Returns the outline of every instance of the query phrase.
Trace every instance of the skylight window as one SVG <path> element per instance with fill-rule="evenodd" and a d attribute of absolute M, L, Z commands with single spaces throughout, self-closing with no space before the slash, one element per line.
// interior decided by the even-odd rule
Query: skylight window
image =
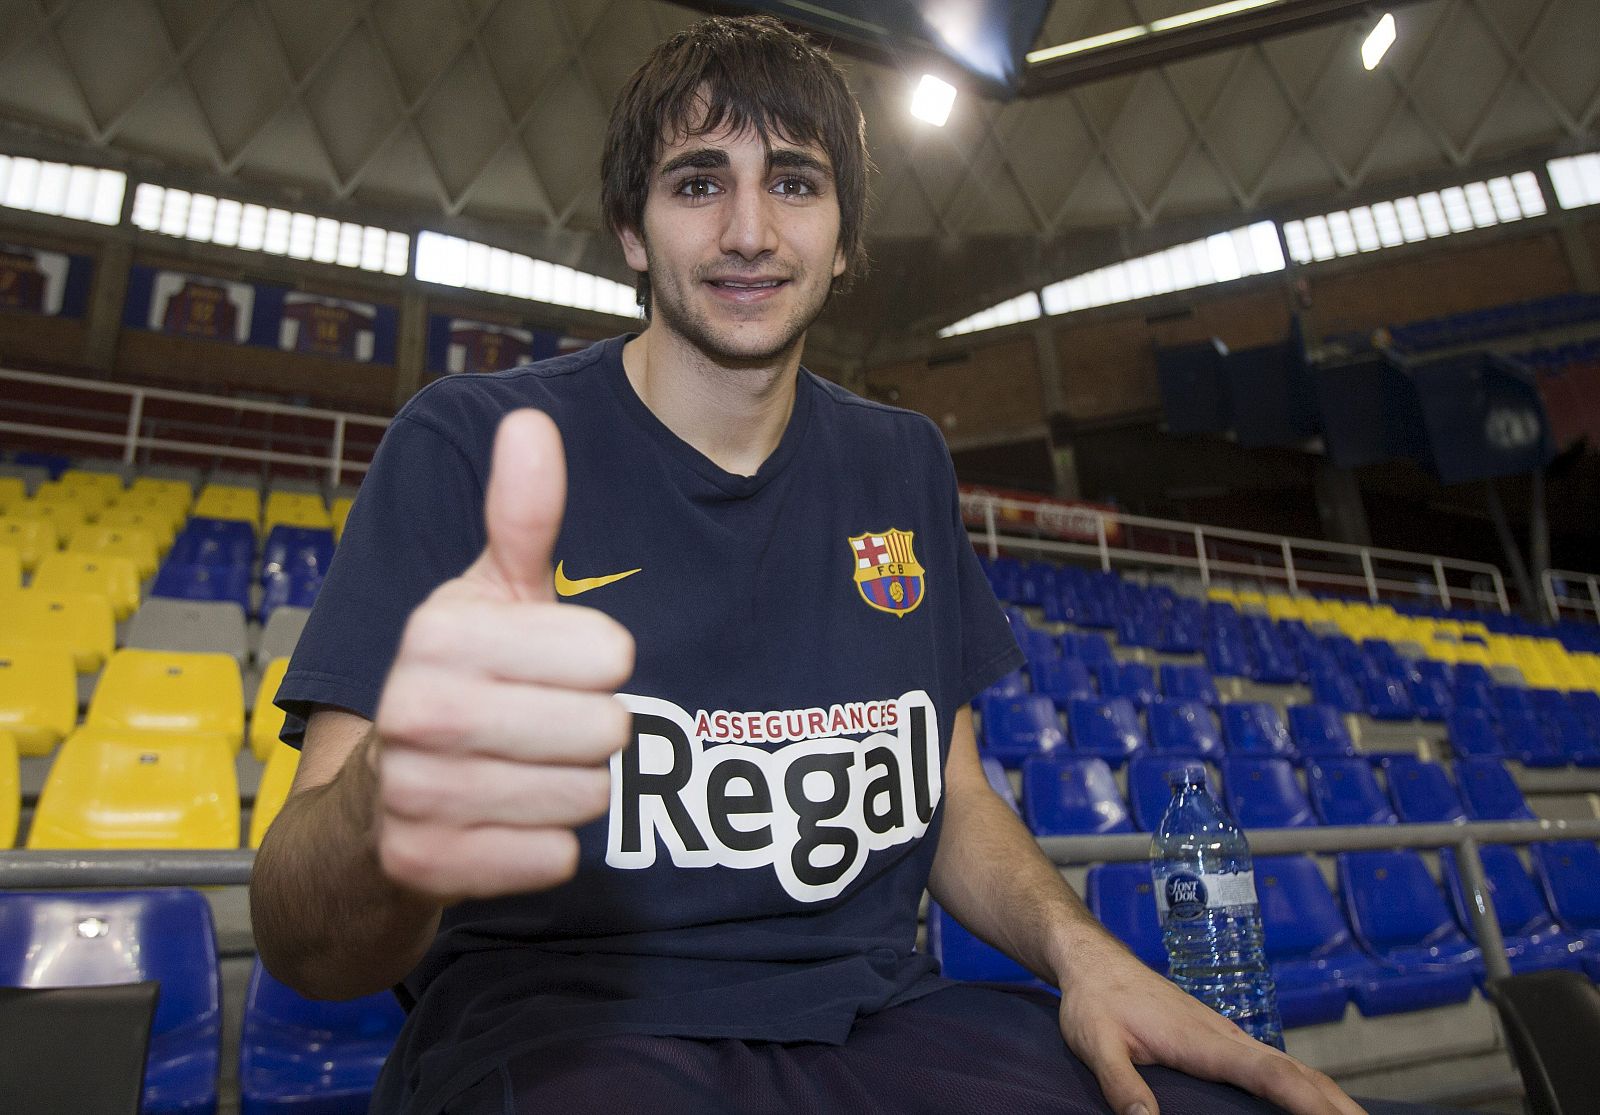
<path fill-rule="evenodd" d="M 418 234 L 416 277 L 423 281 L 488 292 L 630 318 L 638 318 L 635 287 L 481 243 L 427 231 Z"/>
<path fill-rule="evenodd" d="M 1038 319 L 1041 315 L 1040 301 L 1037 293 L 1029 291 L 981 311 L 938 331 L 938 336 L 944 338 Z"/>
<path fill-rule="evenodd" d="M 1117 264 L 1047 286 L 1040 292 L 1044 312 L 1054 315 L 1281 271 L 1285 264 L 1276 229 L 1272 222 L 1259 222 Z"/>
<path fill-rule="evenodd" d="M 1549 160 L 1547 166 L 1557 197 L 1558 204 L 1564 209 L 1572 209 L 1600 203 L 1600 152 Z"/>
<path fill-rule="evenodd" d="M 188 240 L 395 275 L 406 275 L 411 239 L 404 233 L 150 184 L 142 183 L 135 190 L 131 221 L 138 228 Z"/>
<path fill-rule="evenodd" d="M 1303 264 L 1338 258 L 1507 223 L 1544 214 L 1548 211 L 1536 177 L 1531 171 L 1475 183 L 1283 223 L 1283 236 L 1293 261 Z M 1600 155 L 1594 156 L 1596 187 L 1600 192 Z"/>
<path fill-rule="evenodd" d="M 119 171 L 44 161 L 24 157 L 0 155 L 0 206 L 107 225 L 119 224 L 126 185 L 126 175 Z"/>

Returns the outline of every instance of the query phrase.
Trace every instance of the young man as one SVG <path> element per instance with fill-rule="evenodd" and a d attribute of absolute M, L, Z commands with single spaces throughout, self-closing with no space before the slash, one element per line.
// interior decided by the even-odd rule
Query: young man
<path fill-rule="evenodd" d="M 968 701 L 1021 660 L 961 526 L 954 474 L 938 431 L 924 418 L 861 400 L 799 368 L 804 336 L 835 284 L 859 266 L 867 163 L 859 109 L 827 57 L 771 20 L 709 20 L 661 45 L 624 91 L 607 133 L 603 200 L 651 316 L 642 334 L 495 376 L 446 379 L 421 392 L 396 416 L 349 521 L 340 552 L 278 696 L 303 755 L 293 793 L 262 846 L 251 891 L 258 946 L 273 973 L 310 995 L 342 998 L 399 984 L 413 1008 L 374 1101 L 373 1111 L 889 1111 L 1140 1112 L 1272 1110 L 1224 1080 L 1307 1115 L 1359 1112 L 1330 1080 L 1253 1041 L 1146 969 L 1097 925 L 981 775 Z M 943 981 L 913 945 L 924 886 L 968 926 L 1062 989 L 1061 997 Z"/>

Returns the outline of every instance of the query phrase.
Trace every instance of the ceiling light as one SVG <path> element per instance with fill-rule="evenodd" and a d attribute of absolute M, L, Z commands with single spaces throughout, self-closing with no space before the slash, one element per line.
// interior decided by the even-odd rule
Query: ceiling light
<path fill-rule="evenodd" d="M 1397 36 L 1395 20 L 1392 13 L 1385 13 L 1378 22 L 1363 44 L 1361 51 L 1364 66 L 1369 72 L 1375 68 L 1395 41 Z"/>
<path fill-rule="evenodd" d="M 949 117 L 956 95 L 956 87 L 930 74 L 924 74 L 913 95 L 911 105 L 912 115 L 935 126 L 943 126 Z"/>
<path fill-rule="evenodd" d="M 1280 3 L 1284 0 L 1225 0 L 1225 1 L 1152 21 L 1147 24 L 1139 24 L 1030 52 L 1026 56 L 1026 61 L 1032 65 L 1135 39 L 1237 14 L 1254 9 Z"/>

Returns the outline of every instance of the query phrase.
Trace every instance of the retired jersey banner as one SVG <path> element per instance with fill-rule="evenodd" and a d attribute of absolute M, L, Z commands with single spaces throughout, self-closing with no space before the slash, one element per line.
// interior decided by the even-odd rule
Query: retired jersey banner
<path fill-rule="evenodd" d="M 494 372 L 580 350 L 589 346 L 591 341 L 566 335 L 556 331 L 486 322 L 444 314 L 431 314 L 428 322 L 427 371 L 434 376 L 463 373 Z"/>
<path fill-rule="evenodd" d="M 249 283 L 138 265 L 131 268 L 123 321 L 126 327 L 194 339 L 249 345 L 355 362 L 394 364 L 398 314 L 392 306 L 346 300 L 269 284 Z"/>
<path fill-rule="evenodd" d="M 15 312 L 46 316 L 81 318 L 85 313 L 93 270 L 91 257 L 44 250 L 15 244 L 0 243 L 0 312 Z"/>
<path fill-rule="evenodd" d="M 1067 501 L 1042 496 L 1036 493 L 991 487 L 963 484 L 960 488 L 960 502 L 963 521 L 969 528 L 985 528 L 989 509 L 992 505 L 995 528 L 1000 533 L 1030 533 L 1067 541 L 1094 543 L 1098 540 L 1098 512 L 1116 513 L 1114 506 L 1083 501 Z M 1113 519 L 1106 522 L 1106 541 L 1114 546 L 1121 540 L 1121 525 Z"/>

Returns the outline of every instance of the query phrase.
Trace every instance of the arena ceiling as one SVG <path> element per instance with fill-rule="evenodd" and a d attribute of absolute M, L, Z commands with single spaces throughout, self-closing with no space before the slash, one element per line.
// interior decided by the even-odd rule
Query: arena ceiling
<path fill-rule="evenodd" d="M 1398 43 L 1375 73 L 1362 69 L 1358 49 L 1381 6 L 1290 33 L 1262 37 L 1000 103 L 964 92 L 947 127 L 928 127 L 906 111 L 913 74 L 861 57 L 840 56 L 865 110 L 876 166 L 871 276 L 831 310 L 820 341 L 839 360 L 860 360 L 930 336 L 934 328 L 1021 290 L 1191 235 L 1431 180 L 1448 180 L 1513 156 L 1593 149 L 1600 126 L 1600 5 L 1591 0 L 1400 0 Z M 409 227 L 437 227 L 627 281 L 620 254 L 600 229 L 595 180 L 601 136 L 611 100 L 647 49 L 701 13 L 658 0 L 0 0 L 0 149 L 121 166 L 151 179 Z M 1204 6 L 1204 0 L 1056 0 L 1037 45 L 1076 41 Z"/>

